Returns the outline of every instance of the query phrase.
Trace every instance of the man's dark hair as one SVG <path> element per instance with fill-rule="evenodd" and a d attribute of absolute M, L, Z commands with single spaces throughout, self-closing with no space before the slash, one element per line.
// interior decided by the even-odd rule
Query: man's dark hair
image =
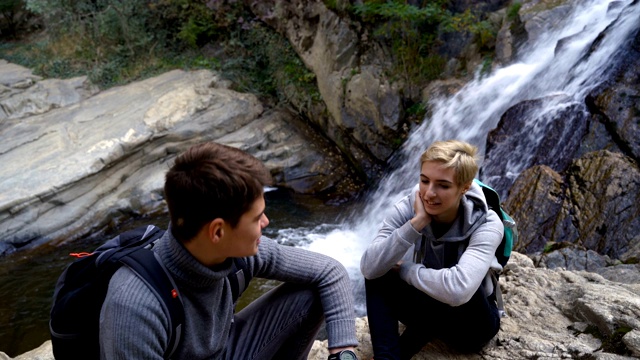
<path fill-rule="evenodd" d="M 166 174 L 164 191 L 172 225 L 172 233 L 180 242 L 185 242 L 195 237 L 203 226 L 214 219 L 221 218 L 233 227 L 237 226 L 241 216 L 248 211 L 255 200 L 263 194 L 263 187 L 271 183 L 270 173 L 260 161 L 244 151 L 225 145 L 210 142 L 193 146 L 177 157 L 174 164 Z"/>

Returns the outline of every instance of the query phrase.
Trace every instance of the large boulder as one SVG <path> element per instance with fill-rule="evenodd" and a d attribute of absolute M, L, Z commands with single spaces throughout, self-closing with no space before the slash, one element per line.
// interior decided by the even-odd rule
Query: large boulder
<path fill-rule="evenodd" d="M 0 254 L 48 242 L 57 242 L 75 239 L 134 217 L 165 212 L 162 187 L 164 173 L 175 155 L 198 142 L 216 141 L 243 149 L 263 160 L 274 176 L 277 185 L 301 193 L 356 192 L 358 184 L 351 180 L 351 171 L 338 150 L 287 109 L 279 108 L 266 111 L 255 95 L 235 92 L 226 88 L 227 82 L 210 71 L 172 71 L 150 79 L 96 93 L 84 78 L 58 82 L 38 79 L 29 70 L 5 62 L 0 64 L 0 83 L 9 90 L 0 95 L 0 103 L 6 115 L 0 124 L 0 160 L 4 166 L 0 182 Z M 33 102 L 18 100 L 28 98 L 28 93 L 41 100 L 36 107 Z M 53 97 L 56 88 L 68 96 Z"/>
<path fill-rule="evenodd" d="M 518 177 L 505 204 L 517 221 L 519 230 L 519 241 L 515 246 L 518 251 L 529 253 L 542 252 L 549 242 L 563 242 L 574 243 L 612 258 L 627 261 L 640 258 L 640 251 L 637 245 L 640 228 L 640 170 L 635 162 L 621 154 L 603 150 L 597 152 L 589 153 L 573 161 L 566 172 L 560 174 L 545 165 L 536 166 L 526 170 Z"/>

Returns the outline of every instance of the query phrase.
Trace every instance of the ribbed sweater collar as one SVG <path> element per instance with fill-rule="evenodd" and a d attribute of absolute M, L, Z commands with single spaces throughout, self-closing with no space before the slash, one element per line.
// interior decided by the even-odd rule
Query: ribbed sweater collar
<path fill-rule="evenodd" d="M 155 249 L 165 266 L 179 284 L 185 284 L 192 287 L 206 287 L 211 286 L 221 279 L 227 276 L 231 271 L 232 259 L 228 259 L 223 264 L 210 268 L 202 264 L 194 257 L 189 252 L 171 233 L 171 224 L 163 236 L 159 239 Z"/>

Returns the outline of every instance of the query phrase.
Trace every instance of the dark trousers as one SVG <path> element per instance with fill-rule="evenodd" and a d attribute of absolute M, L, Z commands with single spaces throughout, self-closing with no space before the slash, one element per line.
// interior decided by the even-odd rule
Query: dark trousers
<path fill-rule="evenodd" d="M 365 281 L 367 312 L 375 360 L 398 359 L 409 359 L 418 352 L 430 341 L 437 338 L 442 340 L 460 352 L 477 352 L 498 333 L 500 325 L 500 318 L 495 302 L 486 296 L 481 286 L 469 302 L 455 308 L 436 300 L 400 279 L 396 272 L 391 271 L 382 277 Z M 401 335 L 399 334 L 398 321 L 407 327 Z"/>
<path fill-rule="evenodd" d="M 324 314 L 317 291 L 304 286 L 285 283 L 271 290 L 263 295 L 236 314 L 224 358 L 228 360 L 261 360 L 276 359 L 299 360 L 306 359 L 320 328 L 324 321 Z"/>

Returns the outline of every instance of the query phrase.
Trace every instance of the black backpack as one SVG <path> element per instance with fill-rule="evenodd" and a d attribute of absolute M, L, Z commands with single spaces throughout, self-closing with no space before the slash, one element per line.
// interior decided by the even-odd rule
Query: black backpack
<path fill-rule="evenodd" d="M 99 340 L 99 318 L 110 280 L 115 271 L 123 265 L 129 266 L 147 285 L 165 305 L 169 311 L 171 332 L 169 346 L 163 357 L 169 358 L 177 348 L 180 342 L 184 315 L 183 305 L 176 287 L 170 275 L 151 249 L 156 241 L 165 233 L 162 229 L 149 225 L 124 232 L 103 244 L 92 253 L 70 254 L 79 257 L 63 271 L 56 284 L 50 316 L 50 331 L 54 357 L 58 359 L 75 359 L 79 358 L 100 359 Z M 251 280 L 246 261 L 238 257 L 233 263 L 234 268 L 228 277 L 231 285 L 234 304 Z"/>

